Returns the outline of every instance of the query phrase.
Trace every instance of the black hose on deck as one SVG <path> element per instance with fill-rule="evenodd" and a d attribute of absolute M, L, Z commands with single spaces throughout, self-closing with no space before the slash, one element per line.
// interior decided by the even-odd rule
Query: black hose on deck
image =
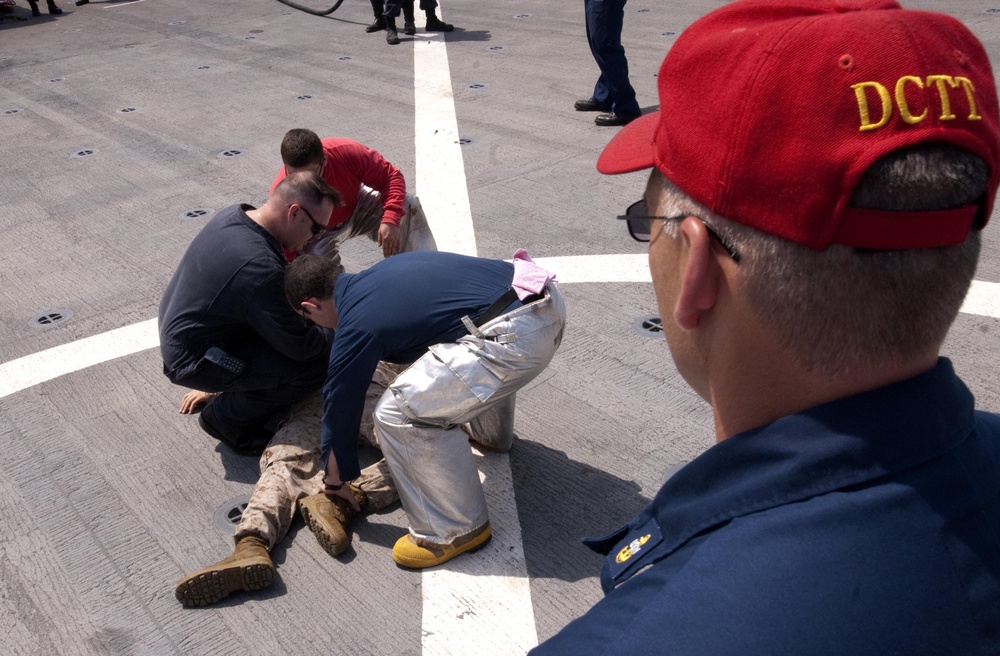
<path fill-rule="evenodd" d="M 291 7 L 314 15 L 321 16 L 329 15 L 338 9 L 344 0 L 337 0 L 331 8 L 324 11 L 309 8 L 296 3 L 291 0 L 278 0 L 281 2 Z"/>

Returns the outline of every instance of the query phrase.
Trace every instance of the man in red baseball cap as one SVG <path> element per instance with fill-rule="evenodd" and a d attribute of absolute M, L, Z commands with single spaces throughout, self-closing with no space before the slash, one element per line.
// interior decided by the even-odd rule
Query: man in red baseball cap
<path fill-rule="evenodd" d="M 659 71 L 660 112 L 637 119 L 615 136 L 598 160 L 598 170 L 611 174 L 652 169 L 643 198 L 624 215 L 633 238 L 649 242 L 649 264 L 668 345 L 681 376 L 712 406 L 717 443 L 670 478 L 647 508 L 623 528 L 589 544 L 607 557 L 600 576 L 606 597 L 532 654 L 1000 654 L 1000 417 L 974 409 L 974 398 L 938 351 L 971 283 L 1000 178 L 1000 122 L 992 69 L 982 45 L 960 22 L 942 14 L 905 10 L 892 0 L 737 0 L 695 22 L 676 42 Z"/>

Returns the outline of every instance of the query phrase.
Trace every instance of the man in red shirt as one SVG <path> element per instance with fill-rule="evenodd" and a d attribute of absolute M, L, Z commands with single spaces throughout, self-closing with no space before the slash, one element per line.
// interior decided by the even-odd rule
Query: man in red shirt
<path fill-rule="evenodd" d="M 292 129 L 285 134 L 281 145 L 282 167 L 272 184 L 271 191 L 290 173 L 305 171 L 315 172 L 342 195 L 343 205 L 334 208 L 326 223 L 327 231 L 311 240 L 301 252 L 326 257 L 342 270 L 338 246 L 349 238 L 365 235 L 378 243 L 385 258 L 403 251 L 436 250 L 436 245 L 416 196 L 407 193 L 403 174 L 377 152 L 353 140 L 333 137 L 321 140 L 315 132 L 307 129 Z M 285 255 L 291 262 L 297 254 L 286 250 Z"/>

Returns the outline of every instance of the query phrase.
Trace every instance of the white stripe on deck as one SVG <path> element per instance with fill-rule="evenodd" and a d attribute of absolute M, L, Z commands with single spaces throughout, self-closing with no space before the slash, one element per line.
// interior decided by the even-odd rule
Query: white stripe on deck
<path fill-rule="evenodd" d="M 0 399 L 67 374 L 158 346 L 157 323 L 156 318 L 65 344 L 0 364 Z M 646 255 L 597 255 L 536 258 L 536 262 L 556 273 L 560 284 L 616 282 L 650 282 L 649 270 L 636 270 L 636 256 L 645 262 Z M 973 281 L 960 313 L 1000 319 L 1000 283 Z"/>
<path fill-rule="evenodd" d="M 414 37 L 415 131 L 415 188 L 439 250 L 476 256 L 477 250 L 462 156 L 445 42 L 441 34 L 429 35 Z"/>
<path fill-rule="evenodd" d="M 1000 318 L 1000 283 L 996 283 L 980 281 L 973 281 L 959 312 L 969 314 Z"/>
<path fill-rule="evenodd" d="M 422 653 L 428 656 L 474 653 L 480 656 L 524 653 L 538 644 L 509 459 L 506 454 L 490 454 L 477 458 L 490 511 L 493 538 L 488 545 L 474 554 L 466 555 L 422 574 Z M 476 256 L 477 250 L 459 135 L 445 41 L 441 34 L 414 39 L 415 169 L 416 190 L 439 250 Z"/>
<path fill-rule="evenodd" d="M 0 365 L 0 398 L 4 397 L 49 380 L 118 358 L 158 346 L 157 318 L 145 321 L 35 353 Z"/>

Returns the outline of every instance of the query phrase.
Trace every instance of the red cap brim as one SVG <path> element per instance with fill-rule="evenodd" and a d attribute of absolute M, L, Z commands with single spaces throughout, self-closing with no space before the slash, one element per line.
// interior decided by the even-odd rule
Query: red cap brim
<path fill-rule="evenodd" d="M 603 150 L 597 162 L 597 170 L 603 174 L 619 174 L 637 171 L 655 166 L 656 151 L 654 139 L 661 112 L 657 111 L 640 117 L 622 128 Z"/>

